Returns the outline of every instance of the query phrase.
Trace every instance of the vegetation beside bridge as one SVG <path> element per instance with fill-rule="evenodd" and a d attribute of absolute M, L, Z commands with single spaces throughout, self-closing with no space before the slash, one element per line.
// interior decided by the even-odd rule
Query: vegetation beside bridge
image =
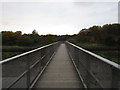
<path fill-rule="evenodd" d="M 70 35 L 54 35 L 50 34 L 46 35 L 39 35 L 36 30 L 32 30 L 34 31 L 30 34 L 22 34 L 22 32 L 20 31 L 13 32 L 11 31 L 2 31 L 2 39 L 3 49 L 2 47 L 3 53 L 3 59 L 7 58 L 14 55 L 28 51 L 41 46 L 58 41 L 65 41 L 67 40 L 75 44 L 98 54 L 104 57 L 119 63 L 120 61 L 119 56 L 120 38 L 120 24 L 105 24 L 107 25 L 99 26 L 93 26 L 87 29 L 86 28 L 81 30 L 80 31 L 78 34 Z M 12 55 L 9 53 L 12 52 Z M 6 53 L 8 54 L 5 54 Z"/>

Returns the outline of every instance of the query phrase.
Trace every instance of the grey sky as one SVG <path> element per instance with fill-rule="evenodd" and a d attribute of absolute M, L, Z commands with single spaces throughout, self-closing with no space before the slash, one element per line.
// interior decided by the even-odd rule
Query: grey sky
<path fill-rule="evenodd" d="M 50 34 L 48 33 L 55 34 L 73 34 L 78 33 L 81 29 L 91 27 L 89 26 L 97 25 L 101 25 L 109 23 L 117 23 L 118 21 L 118 3 L 116 2 L 3 2 L 2 5 L 2 27 L 0 27 L 0 30 L 10 30 L 15 31 L 20 30 L 24 33 L 31 33 L 33 29 L 36 29 L 39 33 L 40 34 Z"/>

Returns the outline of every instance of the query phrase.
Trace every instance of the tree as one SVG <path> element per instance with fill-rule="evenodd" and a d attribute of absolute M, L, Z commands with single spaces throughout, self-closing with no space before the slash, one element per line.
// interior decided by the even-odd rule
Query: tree
<path fill-rule="evenodd" d="M 16 31 L 15 34 L 20 35 L 22 35 L 22 32 L 20 31 Z"/>
<path fill-rule="evenodd" d="M 15 40 L 16 40 L 14 32 L 10 31 L 2 31 L 2 44 L 5 45 L 14 45 L 15 44 Z"/>
<path fill-rule="evenodd" d="M 38 35 L 38 32 L 35 30 L 33 30 L 32 33 L 34 35 Z"/>
<path fill-rule="evenodd" d="M 33 39 L 31 37 L 24 35 L 23 36 L 18 38 L 18 44 L 21 46 L 32 46 L 33 44 Z"/>
<path fill-rule="evenodd" d="M 115 45 L 116 42 L 115 41 L 113 37 L 111 36 L 109 36 L 105 38 L 104 43 L 106 45 L 112 46 Z"/>

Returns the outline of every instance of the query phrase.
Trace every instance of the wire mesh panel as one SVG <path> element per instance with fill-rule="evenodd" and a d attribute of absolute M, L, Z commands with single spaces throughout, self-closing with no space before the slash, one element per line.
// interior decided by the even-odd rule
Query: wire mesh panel
<path fill-rule="evenodd" d="M 71 57 L 75 64 L 79 72 L 82 77 L 84 83 L 87 87 L 88 88 L 120 88 L 120 65 L 109 60 L 99 56 L 82 48 L 79 47 L 69 42 L 66 42 L 68 49 L 69 52 Z"/>
<path fill-rule="evenodd" d="M 59 46 L 59 42 L 55 42 L 55 43 L 50 44 L 34 50 L 24 53 L 8 59 L 1 61 L 0 60 L 0 64 L 2 64 L 2 86 L 4 89 L 17 88 L 26 88 L 26 89 L 31 87 L 31 86 L 34 82 L 36 78 L 42 70 L 46 65 L 47 63 L 51 58 L 54 53 L 58 47 Z"/>
<path fill-rule="evenodd" d="M 24 57 L 20 57 L 16 59 L 13 59 L 13 60 L 2 64 L 2 83 L 3 85 L 2 86 L 3 88 L 10 87 L 17 78 L 19 78 L 19 76 L 23 74 L 26 70 L 26 59 L 25 61 L 26 57 L 22 56 Z"/>
<path fill-rule="evenodd" d="M 35 63 L 35 64 L 30 70 L 30 82 L 31 84 L 40 72 L 42 70 L 41 67 L 40 69 L 41 65 L 40 63 L 42 62 L 39 62 Z"/>
<path fill-rule="evenodd" d="M 18 80 L 15 84 L 10 87 L 12 88 L 16 88 L 14 89 L 18 88 L 22 88 L 25 89 L 26 88 L 27 90 L 27 81 L 26 83 L 27 79 L 27 75 L 26 74 L 22 76 L 24 77 L 20 77 L 22 78 Z"/>

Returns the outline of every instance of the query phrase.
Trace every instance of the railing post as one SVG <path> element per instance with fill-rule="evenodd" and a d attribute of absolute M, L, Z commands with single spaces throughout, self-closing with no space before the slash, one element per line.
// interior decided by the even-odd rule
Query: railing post
<path fill-rule="evenodd" d="M 81 75 L 84 81 L 88 88 L 116 88 L 120 89 L 120 65 L 109 60 L 95 54 L 91 52 L 77 46 L 68 42 L 67 45 L 68 43 L 68 47 L 70 54 L 71 52 L 72 60 L 73 58 L 77 67 L 79 64 L 79 72 L 81 72 Z M 76 60 L 78 59 L 77 56 L 79 56 L 79 62 Z M 79 51 L 76 49 L 77 47 L 79 50 Z M 79 55 L 76 54 L 79 53 Z"/>
<path fill-rule="evenodd" d="M 29 90 L 30 86 L 30 56 L 28 54 L 26 60 L 27 58 L 26 62 L 27 60 L 26 64 L 27 76 L 27 89 Z"/>
<path fill-rule="evenodd" d="M 77 68 L 79 68 L 79 50 L 76 48 L 74 48 L 74 60 Z"/>
<path fill-rule="evenodd" d="M 39 55 L 40 60 L 39 58 L 40 63 L 39 61 L 39 67 L 40 69 L 39 68 L 40 72 L 39 70 L 40 73 L 42 68 L 41 61 L 42 60 L 41 57 L 42 59 L 41 54 L 41 50 L 38 52 L 40 52 Z"/>
<path fill-rule="evenodd" d="M 85 55 L 84 58 L 85 62 L 84 60 L 85 64 L 84 63 L 86 70 L 87 68 L 86 77 L 86 84 L 88 88 L 92 88 L 91 85 L 91 80 L 92 82 L 91 77 L 88 71 L 90 71 L 91 61 L 89 59 L 91 58 L 85 53 L 82 54 Z M 95 88 L 94 86 L 93 88 Z"/>
<path fill-rule="evenodd" d="M 50 49 L 51 51 L 50 47 L 51 47 L 50 45 L 47 49 L 48 58 L 47 62 L 49 60 L 51 55 L 50 54 Z"/>

